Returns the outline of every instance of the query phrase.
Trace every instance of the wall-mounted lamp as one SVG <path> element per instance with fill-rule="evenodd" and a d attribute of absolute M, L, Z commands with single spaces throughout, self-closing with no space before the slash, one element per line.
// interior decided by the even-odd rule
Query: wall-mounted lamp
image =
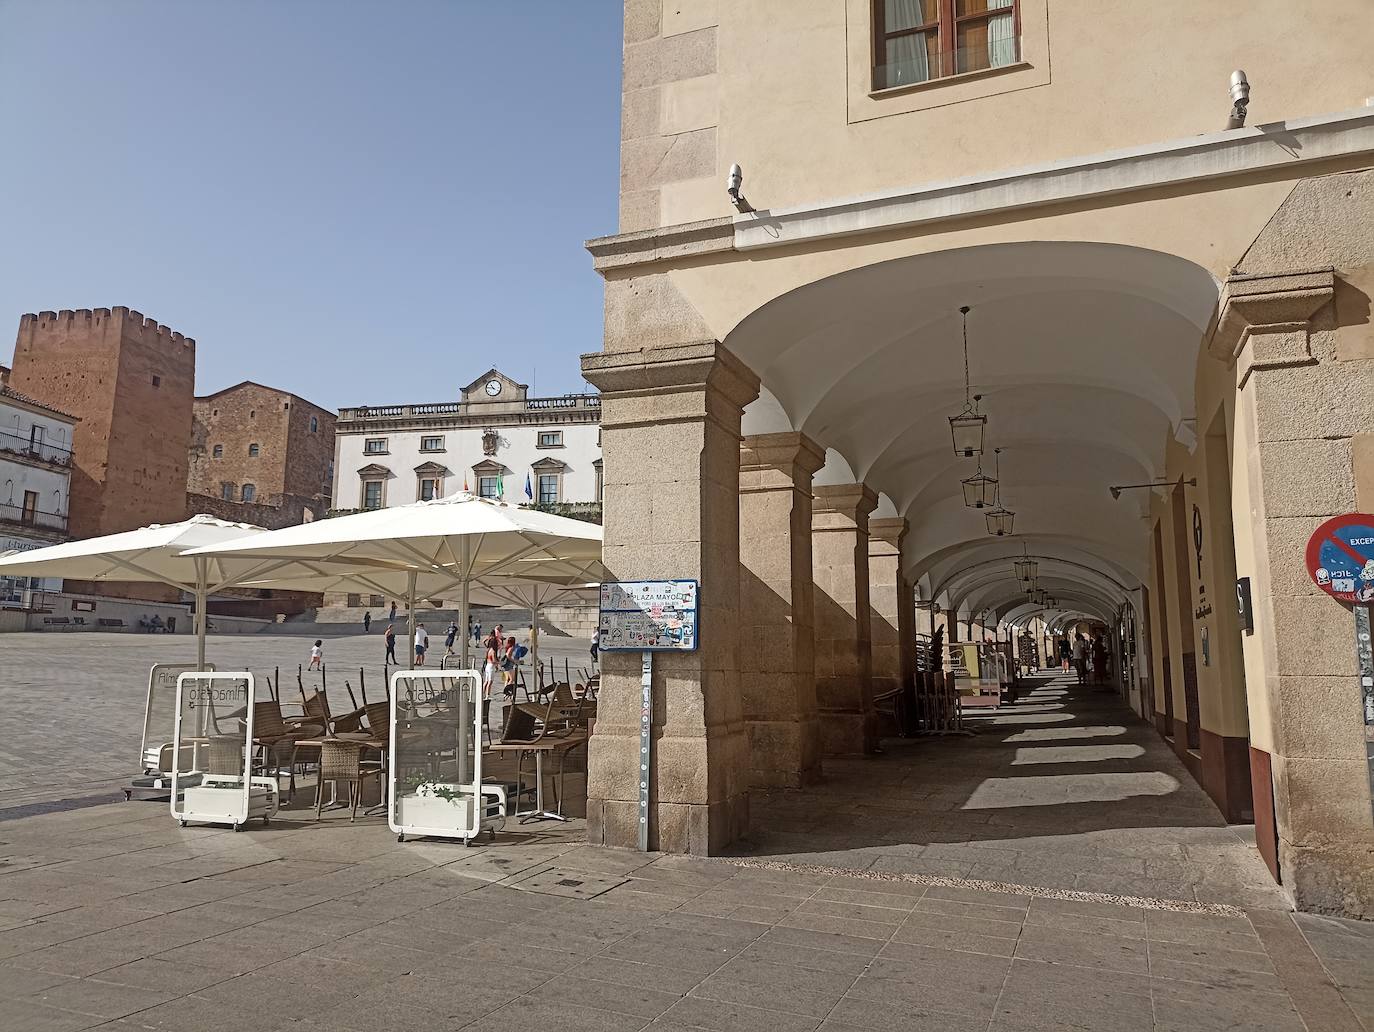
<path fill-rule="evenodd" d="M 1238 69 L 1232 72 L 1230 80 L 1230 94 L 1233 104 L 1227 120 L 1226 130 L 1242 128 L 1245 124 L 1250 94 L 1250 86 L 1244 71 Z"/>
<path fill-rule="evenodd" d="M 1160 481 L 1138 484 L 1114 485 L 1109 488 L 1111 495 L 1114 500 L 1118 499 L 1124 490 L 1164 487 L 1180 484 L 1188 486 L 1196 486 L 1198 480 L 1194 477 L 1187 480 L 1169 481 Z"/>

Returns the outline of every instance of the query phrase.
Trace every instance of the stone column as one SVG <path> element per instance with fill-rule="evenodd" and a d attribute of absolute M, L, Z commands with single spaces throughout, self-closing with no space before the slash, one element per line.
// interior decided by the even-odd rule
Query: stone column
<path fill-rule="evenodd" d="M 877 723 L 873 703 L 868 550 L 868 518 L 878 502 L 875 494 L 863 484 L 816 486 L 812 527 L 812 542 L 815 586 L 815 650 L 817 694 L 825 753 L 836 755 L 874 752 L 877 748 Z"/>
<path fill-rule="evenodd" d="M 811 536 L 812 510 L 811 478 L 824 462 L 824 449 L 799 432 L 746 436 L 740 448 L 740 633 L 745 646 L 739 650 L 743 715 L 748 727 L 751 786 L 800 788 L 819 779 L 821 751 L 814 653 L 814 591 Z"/>
<path fill-rule="evenodd" d="M 913 668 L 914 646 L 914 590 L 903 569 L 902 546 L 909 527 L 906 518 L 870 519 L 868 549 L 870 589 L 872 677 L 875 696 L 897 690 L 909 681 Z"/>
<path fill-rule="evenodd" d="M 1251 579 L 1255 631 L 1243 639 L 1257 845 L 1301 909 L 1374 917 L 1374 846 L 1366 740 L 1351 612 L 1316 589 L 1305 569 L 1304 550 L 1311 533 L 1324 519 L 1356 509 L 1356 465 L 1352 457 L 1352 437 L 1374 428 L 1374 362 L 1356 346 L 1367 325 L 1368 301 L 1353 306 L 1346 327 L 1335 311 L 1344 286 L 1329 268 L 1264 276 L 1232 276 L 1226 284 L 1210 352 L 1233 366 L 1236 378 L 1232 507 L 1238 577 Z"/>
<path fill-rule="evenodd" d="M 694 579 L 700 581 L 697 652 L 656 654 L 653 681 L 653 769 L 650 784 L 649 848 L 706 855 L 718 852 L 748 829 L 748 744 L 741 703 L 738 657 L 740 424 L 743 407 L 758 396 L 759 379 L 730 352 L 713 341 L 582 356 L 583 375 L 602 391 L 602 449 L 604 461 L 605 563 L 611 580 Z M 640 655 L 603 651 L 598 721 L 588 749 L 588 836 L 592 843 L 624 847 L 636 845 L 639 784 Z"/>

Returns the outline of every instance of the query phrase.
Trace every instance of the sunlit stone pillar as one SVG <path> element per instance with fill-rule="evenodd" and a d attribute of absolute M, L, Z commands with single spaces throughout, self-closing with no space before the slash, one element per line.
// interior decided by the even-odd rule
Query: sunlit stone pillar
<path fill-rule="evenodd" d="M 582 356 L 583 375 L 602 391 L 601 420 L 604 467 L 605 565 L 612 580 L 689 579 L 699 580 L 698 651 L 655 654 L 653 681 L 653 772 L 650 782 L 649 848 L 673 852 L 716 853 L 748 829 L 749 745 L 741 702 L 739 663 L 739 539 L 740 427 L 743 407 L 758 396 L 759 379 L 722 345 L 710 341 Z M 593 843 L 633 848 L 637 837 L 641 657 L 637 653 L 602 652 L 598 721 L 589 746 L 588 835 Z"/>
<path fill-rule="evenodd" d="M 870 591 L 872 675 L 874 695 L 879 695 L 897 690 L 907 683 L 911 675 L 914 653 L 914 590 L 903 569 L 902 548 L 908 529 L 907 519 L 898 517 L 870 519 L 868 548 Z"/>
<path fill-rule="evenodd" d="M 816 682 L 824 751 L 828 754 L 849 754 L 871 752 L 877 749 L 877 723 L 873 703 L 868 545 L 868 518 L 878 502 L 874 493 L 863 484 L 816 486 L 812 524 L 812 539 L 815 591 Z"/>
<path fill-rule="evenodd" d="M 824 449 L 799 432 L 746 436 L 740 448 L 740 624 L 742 640 L 748 644 L 739 651 L 743 709 L 749 735 L 751 784 L 756 787 L 800 787 L 819 778 L 821 752 L 814 656 L 814 592 L 811 535 L 812 511 L 811 479 L 824 462 Z"/>
<path fill-rule="evenodd" d="M 1236 380 L 1232 513 L 1238 576 L 1250 579 L 1255 631 L 1243 639 L 1256 836 L 1260 850 L 1301 908 L 1374 918 L 1374 844 L 1366 738 L 1351 612 L 1314 586 L 1304 564 L 1305 545 L 1313 530 L 1329 517 L 1360 509 L 1362 488 L 1374 489 L 1374 467 L 1361 469 L 1358 441 L 1374 431 L 1374 409 L 1363 400 L 1374 396 L 1374 352 L 1368 332 L 1368 297 L 1329 268 L 1269 275 L 1232 276 L 1227 282 L 1210 350 L 1214 356 L 1232 364 Z M 1319 238 L 1324 248 L 1349 242 L 1353 251 L 1368 255 L 1367 239 L 1329 222 L 1324 234 L 1289 237 L 1300 242 Z M 1304 213 L 1345 204 L 1341 189 Z M 1370 283 L 1374 265 L 1365 264 L 1363 283 Z"/>

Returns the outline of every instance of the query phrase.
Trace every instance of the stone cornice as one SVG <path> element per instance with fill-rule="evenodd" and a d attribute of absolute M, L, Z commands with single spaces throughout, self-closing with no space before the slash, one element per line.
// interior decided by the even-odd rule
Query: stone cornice
<path fill-rule="evenodd" d="M 877 495 L 867 485 L 860 483 L 819 485 L 813 487 L 814 503 L 814 511 L 818 516 L 829 513 L 843 516 L 867 526 L 869 514 L 873 512 L 878 503 Z"/>
<path fill-rule="evenodd" d="M 902 517 L 884 517 L 869 520 L 869 533 L 871 538 L 881 539 L 899 550 L 909 530 L 909 524 L 907 519 Z"/>
<path fill-rule="evenodd" d="M 602 273 L 722 252 L 786 247 L 839 237 L 885 231 L 952 219 L 1005 214 L 1058 204 L 1115 197 L 1190 184 L 1213 184 L 1226 179 L 1288 168 L 1297 179 L 1314 163 L 1345 159 L 1367 163 L 1374 154 L 1374 108 L 1365 108 L 1225 131 L 916 186 L 910 188 L 792 208 L 757 211 L 724 218 L 603 237 L 586 242 L 597 270 Z"/>
<path fill-rule="evenodd" d="M 825 449 L 803 433 L 796 431 L 748 435 L 741 441 L 741 471 L 764 470 L 779 470 L 797 479 L 804 479 L 808 484 L 812 476 L 825 464 Z"/>
<path fill-rule="evenodd" d="M 735 229 L 729 216 L 714 219 L 608 236 L 589 240 L 584 244 L 593 257 L 595 270 L 604 274 L 619 268 L 661 261 L 666 261 L 731 250 L 735 242 Z"/>

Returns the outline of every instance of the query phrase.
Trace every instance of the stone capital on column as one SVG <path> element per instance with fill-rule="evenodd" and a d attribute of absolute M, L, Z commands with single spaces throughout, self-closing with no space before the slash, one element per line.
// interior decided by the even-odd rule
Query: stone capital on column
<path fill-rule="evenodd" d="M 759 396 L 760 382 L 757 375 L 730 351 L 717 341 L 700 341 L 629 351 L 589 353 L 580 358 L 583 376 L 603 393 L 602 426 L 661 425 L 704 418 L 716 421 L 738 435 L 743 408 Z M 604 407 L 605 401 L 616 399 L 614 410 Z"/>
<path fill-rule="evenodd" d="M 1218 315 L 1207 344 L 1209 353 L 1229 366 L 1238 366 L 1237 386 L 1243 388 L 1255 370 L 1317 364 L 1310 347 L 1308 320 L 1333 298 L 1335 291 L 1335 269 L 1327 268 L 1267 275 L 1233 275 L 1227 279 L 1218 306 Z"/>
<path fill-rule="evenodd" d="M 874 554 L 873 550 L 880 542 L 899 555 L 910 525 L 904 517 L 884 517 L 876 519 L 870 519 L 868 525 L 870 540 L 870 555 Z"/>
<path fill-rule="evenodd" d="M 841 531 L 857 529 L 867 534 L 870 515 L 877 506 L 877 495 L 863 483 L 820 485 L 813 487 L 813 532 Z"/>
<path fill-rule="evenodd" d="M 742 439 L 740 453 L 741 491 L 758 490 L 771 490 L 802 485 L 809 491 L 811 478 L 824 465 L 825 453 L 823 448 L 802 432 L 786 432 L 748 435 Z"/>

